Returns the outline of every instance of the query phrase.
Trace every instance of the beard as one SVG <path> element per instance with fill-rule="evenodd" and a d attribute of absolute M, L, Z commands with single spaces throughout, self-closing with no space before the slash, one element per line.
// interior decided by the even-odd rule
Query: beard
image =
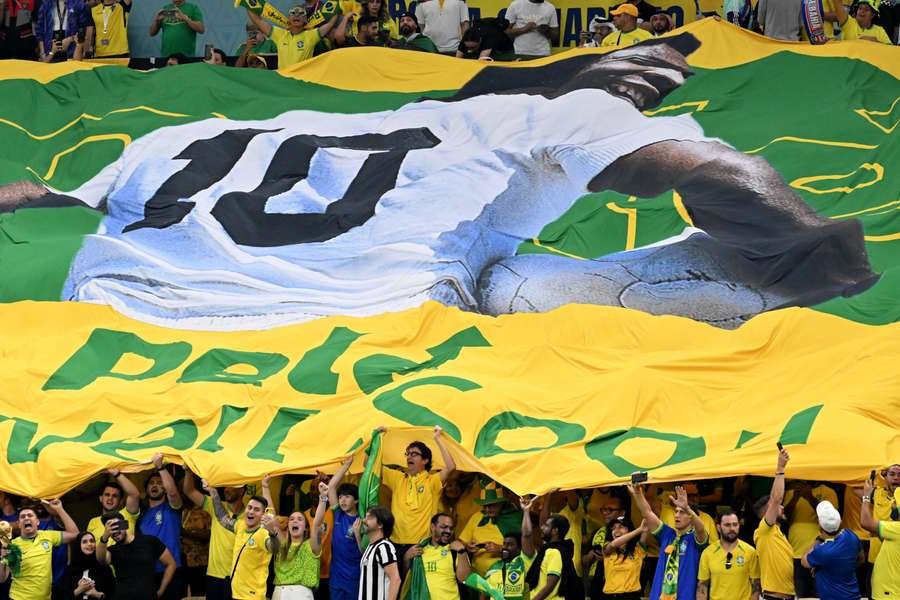
<path fill-rule="evenodd" d="M 415 32 L 415 29 L 411 27 L 407 26 L 402 26 L 404 27 L 400 27 L 399 32 L 402 36 L 407 37 L 411 35 Z"/>
<path fill-rule="evenodd" d="M 725 533 L 721 536 L 723 540 L 727 541 L 728 543 L 732 543 L 736 541 L 740 535 L 736 532 L 728 532 L 730 533 Z"/>

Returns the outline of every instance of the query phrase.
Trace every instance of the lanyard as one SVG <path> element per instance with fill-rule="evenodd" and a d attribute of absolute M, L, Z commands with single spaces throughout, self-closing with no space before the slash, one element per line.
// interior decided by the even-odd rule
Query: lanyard
<path fill-rule="evenodd" d="M 56 14 L 58 21 L 58 30 L 66 30 L 65 22 L 67 19 L 66 0 L 62 0 L 62 10 L 60 7 L 60 0 L 56 0 L 55 9 L 56 7 Z"/>
<path fill-rule="evenodd" d="M 105 37 L 108 33 L 109 27 L 109 21 L 115 9 L 115 5 L 109 6 L 102 4 L 102 9 L 101 7 L 103 22 L 103 34 Z"/>

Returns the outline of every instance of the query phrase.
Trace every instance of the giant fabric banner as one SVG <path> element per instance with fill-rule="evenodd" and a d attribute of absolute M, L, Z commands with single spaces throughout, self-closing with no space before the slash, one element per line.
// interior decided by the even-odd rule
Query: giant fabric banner
<path fill-rule="evenodd" d="M 792 448 L 792 476 L 851 481 L 900 453 L 900 378 L 894 365 L 900 352 L 900 185 L 895 172 L 900 94 L 896 49 L 860 42 L 807 47 L 779 44 L 711 20 L 690 25 L 674 35 L 615 52 L 573 52 L 527 64 L 499 66 L 389 49 L 343 49 L 281 73 L 191 65 L 142 74 L 114 66 L 0 64 L 0 109 L 0 262 L 0 379 L 0 482 L 11 492 L 48 495 L 65 491 L 111 464 L 136 469 L 160 450 L 219 484 L 272 474 L 327 469 L 366 444 L 374 427 L 385 424 L 384 462 L 401 462 L 403 445 L 441 424 L 461 469 L 484 471 L 519 493 L 613 483 L 640 469 L 664 480 L 770 472 L 776 440 Z M 822 89 L 825 77 L 845 84 Z"/>

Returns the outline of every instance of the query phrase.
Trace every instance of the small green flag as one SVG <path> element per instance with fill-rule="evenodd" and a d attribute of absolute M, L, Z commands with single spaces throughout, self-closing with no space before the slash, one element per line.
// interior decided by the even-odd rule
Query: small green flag
<path fill-rule="evenodd" d="M 289 22 L 286 16 L 273 6 L 269 4 L 264 0 L 235 0 L 235 7 L 242 7 L 279 26 L 285 28 L 289 27 Z"/>
<path fill-rule="evenodd" d="M 358 511 L 360 518 L 364 518 L 368 509 L 379 504 L 382 469 L 382 439 L 383 431 L 373 431 L 372 438 L 366 451 L 367 458 L 358 487 Z M 362 535 L 363 546 L 368 544 L 367 536 Z"/>

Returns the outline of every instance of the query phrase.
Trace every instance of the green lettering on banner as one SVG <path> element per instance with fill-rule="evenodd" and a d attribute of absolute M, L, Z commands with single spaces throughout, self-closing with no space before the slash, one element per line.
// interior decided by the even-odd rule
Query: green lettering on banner
<path fill-rule="evenodd" d="M 7 463 L 12 464 L 31 462 L 37 462 L 43 449 L 53 444 L 66 442 L 81 443 L 92 443 L 98 441 L 106 431 L 113 425 L 108 422 L 91 422 L 80 435 L 69 437 L 53 435 L 44 436 L 33 446 L 29 447 L 37 432 L 38 424 L 29 420 L 18 418 L 12 418 L 14 424 L 7 449 Z M 9 417 L 0 417 L 0 422 L 6 421 Z"/>
<path fill-rule="evenodd" d="M 196 449 L 211 452 L 218 452 L 224 448 L 218 443 L 220 438 L 229 427 L 234 423 L 243 418 L 248 411 L 248 408 L 225 405 L 222 408 L 219 422 L 214 433 L 200 444 Z"/>
<path fill-rule="evenodd" d="M 346 327 L 335 327 L 327 339 L 321 345 L 306 352 L 295 367 L 288 373 L 288 382 L 297 392 L 322 395 L 331 395 L 336 393 L 339 379 L 339 375 L 331 370 L 335 361 L 346 351 L 353 342 L 364 334 L 356 332 Z"/>
<path fill-rule="evenodd" d="M 758 432 L 754 432 L 746 430 L 742 430 L 740 434 L 739 439 L 734 449 L 735 450 L 741 449 L 744 445 L 761 434 Z"/>
<path fill-rule="evenodd" d="M 187 366 L 178 380 L 178 383 L 205 382 L 218 382 L 244 384 L 250 384 L 259 387 L 262 381 L 283 369 L 288 363 L 290 359 L 280 353 L 252 352 L 216 348 L 208 351 Z M 227 372 L 236 365 L 249 365 L 257 371 L 253 374 L 246 374 Z"/>
<path fill-rule="evenodd" d="M 527 416 L 513 411 L 506 411 L 490 418 L 480 430 L 476 442 L 474 452 L 476 458 L 482 458 L 502 454 L 526 453 L 553 448 L 581 440 L 587 431 L 580 425 L 558 420 L 544 419 Z M 519 429 L 526 427 L 537 427 L 550 429 L 556 437 L 556 442 L 548 446 L 542 446 L 516 450 L 508 450 L 501 447 L 497 444 L 497 438 L 501 432 Z"/>
<path fill-rule="evenodd" d="M 461 442 L 461 433 L 456 425 L 425 407 L 414 404 L 405 398 L 404 394 L 407 390 L 419 387 L 434 385 L 448 387 L 464 392 L 482 388 L 479 384 L 462 378 L 449 376 L 433 376 L 405 383 L 400 385 L 393 389 L 382 392 L 374 399 L 373 404 L 375 408 L 397 419 L 415 426 L 429 426 L 440 425 L 446 433 L 458 442 Z"/>
<path fill-rule="evenodd" d="M 125 461 L 134 462 L 133 458 L 120 454 L 119 451 L 133 451 L 166 447 L 178 450 L 187 450 L 195 443 L 198 436 L 198 429 L 194 421 L 187 419 L 179 419 L 153 428 L 140 435 L 136 439 L 144 438 L 167 429 L 171 429 L 171 435 L 166 438 L 141 442 L 130 442 L 126 440 L 117 440 L 105 442 L 92 446 L 91 449 L 99 453 L 111 456 Z"/>
<path fill-rule="evenodd" d="M 433 358 L 420 363 L 401 357 L 384 354 L 376 354 L 363 358 L 356 362 L 353 368 L 354 377 L 361 390 L 368 394 L 383 386 L 393 383 L 393 375 L 406 375 L 423 370 L 436 368 L 449 361 L 456 359 L 463 348 L 470 347 L 490 347 L 490 343 L 486 340 L 478 329 L 473 326 L 459 332 L 452 336 L 442 343 L 427 349 L 428 354 Z"/>
<path fill-rule="evenodd" d="M 320 412 L 316 410 L 300 409 L 283 407 L 278 409 L 277 413 L 267 429 L 258 442 L 247 454 L 248 458 L 262 460 L 267 460 L 282 463 L 285 457 L 278 450 L 292 428 L 309 417 Z"/>
<path fill-rule="evenodd" d="M 643 428 L 635 427 L 628 430 L 618 430 L 600 436 L 592 440 L 585 445 L 585 451 L 588 457 L 603 464 L 617 477 L 624 477 L 636 471 L 645 471 L 681 463 L 703 457 L 706 453 L 706 445 L 703 437 L 692 437 L 680 434 L 660 432 Z M 615 451 L 624 442 L 631 439 L 652 439 L 676 443 L 676 447 L 671 457 L 659 465 L 636 465 L 616 455 Z"/>
<path fill-rule="evenodd" d="M 803 410 L 793 415 L 783 429 L 779 440 L 783 445 L 794 444 L 806 444 L 812 428 L 818 416 L 824 405 L 816 405 Z"/>
<path fill-rule="evenodd" d="M 42 390 L 80 390 L 102 377 L 109 377 L 127 380 L 141 380 L 155 377 L 175 369 L 190 355 L 191 345 L 185 342 L 176 342 L 164 344 L 150 343 L 131 333 L 98 328 L 93 331 L 86 342 L 47 380 Z M 116 373 L 111 371 L 123 355 L 131 353 L 153 361 L 153 365 L 143 373 L 133 374 Z"/>

